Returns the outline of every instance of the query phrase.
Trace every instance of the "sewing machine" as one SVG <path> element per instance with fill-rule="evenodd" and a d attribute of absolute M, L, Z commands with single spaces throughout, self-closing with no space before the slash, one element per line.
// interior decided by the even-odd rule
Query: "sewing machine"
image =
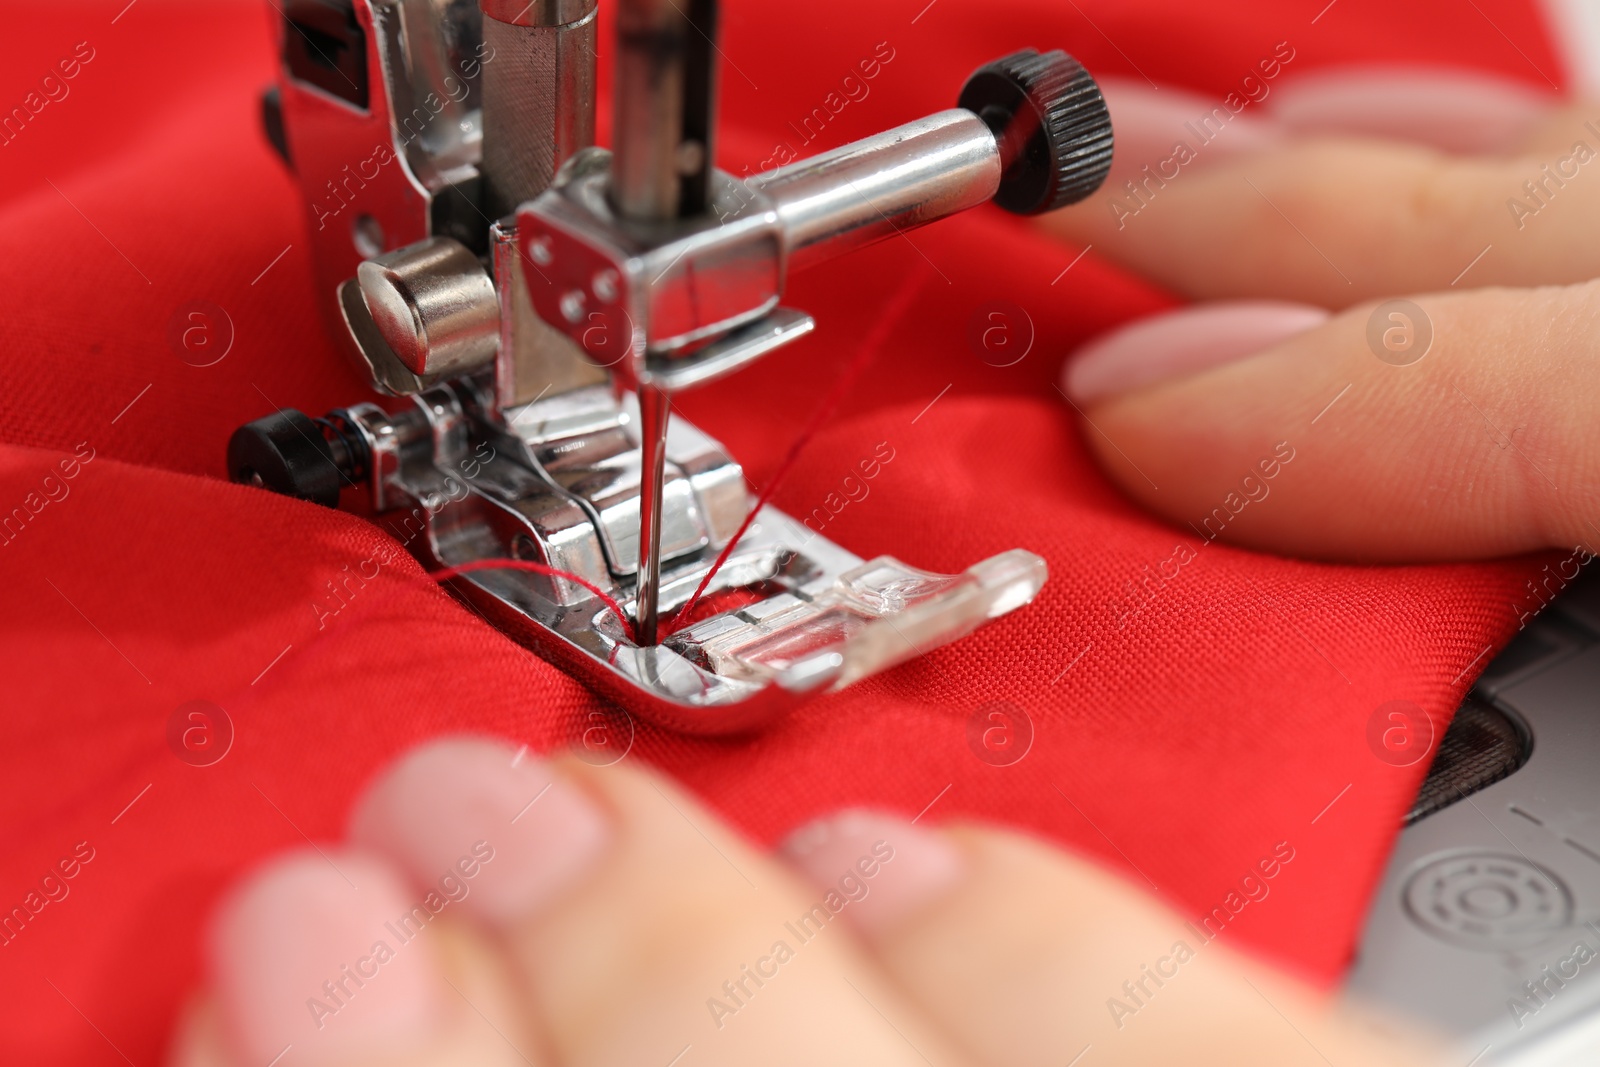
<path fill-rule="evenodd" d="M 927 574 L 888 556 L 866 562 L 769 505 L 754 511 L 741 466 L 713 439 L 669 411 L 674 394 L 731 373 L 812 330 L 811 316 L 780 303 L 788 274 L 988 201 L 1027 215 L 1087 197 L 1106 177 L 1112 127 L 1094 81 L 1064 53 L 1018 53 L 983 67 L 964 84 L 956 108 L 780 168 L 740 179 L 713 168 L 716 6 L 712 0 L 618 0 L 613 151 L 595 149 L 597 0 L 282 0 L 282 80 L 262 101 L 266 130 L 303 189 L 328 327 L 387 404 L 359 403 L 318 418 L 282 410 L 239 429 L 228 447 L 231 477 L 311 501 L 369 509 L 488 620 L 627 708 L 678 729 L 711 734 L 753 728 L 801 700 L 882 670 L 1029 603 L 1046 579 L 1044 561 L 1018 548 L 956 575 Z M 1416 746 L 1414 718 L 1379 722 L 1379 758 L 1434 760 L 1373 910 L 1350 989 L 1457 1038 L 1464 1063 L 1590 1063 L 1600 1038 L 1600 824 L 1591 789 L 1600 731 L 1585 698 L 1600 667 L 1600 586 L 1574 588 L 1490 667 L 1446 737 Z"/>
<path fill-rule="evenodd" d="M 887 556 L 865 561 L 769 505 L 755 512 L 741 466 L 717 441 L 670 412 L 673 395 L 730 374 L 812 330 L 812 316 L 781 303 L 787 275 L 988 201 L 1026 215 L 1083 199 L 1104 181 L 1113 151 L 1109 117 L 1095 81 L 1065 53 L 1024 51 L 983 66 L 964 83 L 954 108 L 783 167 L 739 179 L 714 167 L 717 6 L 713 0 L 618 0 L 612 150 L 595 148 L 597 0 L 282 0 L 282 79 L 263 99 L 264 126 L 305 193 L 321 297 L 330 330 L 387 404 L 360 402 L 318 418 L 284 409 L 239 428 L 228 445 L 230 477 L 318 503 L 370 508 L 486 619 L 625 707 L 679 730 L 717 734 L 756 727 L 799 701 L 893 666 L 1031 602 L 1047 577 L 1045 561 L 1019 547 L 950 575 L 931 574 Z"/>

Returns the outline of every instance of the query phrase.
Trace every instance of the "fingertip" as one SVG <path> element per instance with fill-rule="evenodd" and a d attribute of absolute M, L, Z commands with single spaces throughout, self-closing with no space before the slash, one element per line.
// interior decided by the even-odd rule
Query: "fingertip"
<path fill-rule="evenodd" d="M 852 809 L 814 821 L 793 832 L 779 847 L 779 854 L 801 873 L 811 885 L 837 903 L 852 926 L 870 936 L 879 936 L 906 922 L 913 915 L 951 890 L 963 876 L 963 859 L 957 847 L 937 831 L 918 826 L 899 817 L 867 810 Z"/>
<path fill-rule="evenodd" d="M 396 1054 L 438 1032 L 442 1021 L 442 1000 L 437 963 L 428 944 L 404 944 L 387 925 L 409 908 L 407 889 L 397 872 L 376 856 L 332 848 L 325 850 L 306 849 L 278 858 L 248 877 L 227 896 L 217 910 L 209 933 L 208 952 L 225 1037 L 241 1063 L 271 1063 L 292 1045 L 300 1063 L 339 1063 L 348 1057 Z"/>
<path fill-rule="evenodd" d="M 1272 116 L 1292 135 L 1338 135 L 1371 137 L 1423 144 L 1452 154 L 1482 154 L 1508 151 L 1525 139 L 1560 101 L 1554 94 L 1540 91 L 1518 81 L 1483 72 L 1416 65 L 1360 65 L 1297 73 L 1279 86 L 1269 106 Z"/>
<path fill-rule="evenodd" d="M 1246 358 L 1325 323 L 1331 314 L 1325 309 L 1305 304 L 1276 301 L 1221 301 L 1188 307 L 1134 321 L 1092 339 L 1071 356 L 1063 369 L 1062 386 L 1074 403 L 1086 404 Z"/>
<path fill-rule="evenodd" d="M 1272 147 L 1282 141 L 1282 132 L 1275 120 L 1266 114 L 1224 112 L 1225 122 L 1212 118 L 1218 102 L 1196 93 L 1173 87 L 1156 88 L 1144 81 L 1110 77 L 1099 80 L 1115 132 L 1115 149 L 1108 184 L 1112 186 L 1142 173 L 1146 166 L 1160 170 L 1163 163 L 1172 160 L 1180 143 L 1188 149 L 1180 163 L 1184 170 Z M 1196 136 L 1196 124 L 1211 120 L 1203 137 Z"/>
<path fill-rule="evenodd" d="M 593 800 L 540 757 L 487 738 L 461 737 L 430 742 L 409 753 L 374 782 L 356 805 L 350 824 L 350 838 L 395 859 L 415 883 L 444 900 L 455 901 L 489 922 L 507 924 L 542 909 L 582 880 L 607 848 L 613 835 L 607 817 Z"/>

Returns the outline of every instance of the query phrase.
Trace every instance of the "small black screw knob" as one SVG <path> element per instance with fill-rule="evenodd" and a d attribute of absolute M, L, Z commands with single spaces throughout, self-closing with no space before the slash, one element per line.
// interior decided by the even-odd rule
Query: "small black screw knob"
<path fill-rule="evenodd" d="M 338 507 L 341 486 L 364 477 L 368 460 L 367 451 L 358 434 L 343 432 L 340 419 L 314 419 L 297 410 L 285 409 L 242 426 L 231 436 L 226 453 L 229 478 L 236 483 L 257 485 L 272 491 L 330 507 Z"/>
<path fill-rule="evenodd" d="M 1097 83 L 1075 59 L 1059 50 L 1042 54 L 1030 48 L 987 64 L 970 77 L 961 91 L 958 105 L 979 115 L 993 130 L 999 143 L 1004 171 L 995 202 L 1007 211 L 1022 215 L 1039 214 L 1077 202 L 1092 194 L 1105 180 L 1112 160 L 1113 132 L 1109 113 Z"/>

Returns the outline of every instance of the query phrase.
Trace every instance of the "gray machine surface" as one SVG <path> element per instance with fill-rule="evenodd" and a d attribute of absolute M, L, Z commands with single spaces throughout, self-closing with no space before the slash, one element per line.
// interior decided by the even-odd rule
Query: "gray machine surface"
<path fill-rule="evenodd" d="M 1455 1042 L 1461 1064 L 1548 1067 L 1600 1063 L 1600 573 L 1578 578 L 1491 663 L 1438 748 L 1429 777 L 1399 839 L 1370 914 L 1347 991 L 1442 1033 Z"/>

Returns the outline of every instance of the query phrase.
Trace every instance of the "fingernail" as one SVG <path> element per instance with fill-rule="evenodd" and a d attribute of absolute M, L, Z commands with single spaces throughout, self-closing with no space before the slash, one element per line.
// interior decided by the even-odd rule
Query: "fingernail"
<path fill-rule="evenodd" d="M 307 850 L 277 861 L 242 884 L 219 908 L 209 939 L 210 964 L 230 1039 L 241 1063 L 269 1064 L 292 1046 L 296 1063 L 382 1062 L 388 1053 L 401 1054 L 438 1031 L 442 1008 L 436 961 L 427 943 L 408 943 L 389 927 L 411 904 L 401 877 L 379 859 L 331 848 L 325 855 Z"/>
<path fill-rule="evenodd" d="M 1235 113 L 1219 107 L 1219 101 L 1172 87 L 1156 90 L 1146 83 L 1108 77 L 1100 82 L 1117 138 L 1108 188 L 1115 189 L 1124 181 L 1142 173 L 1146 165 L 1167 181 L 1178 174 L 1228 158 L 1268 148 L 1281 140 L 1281 132 L 1265 111 Z"/>
<path fill-rule="evenodd" d="M 1090 340 L 1068 361 L 1063 374 L 1063 387 L 1074 402 L 1087 403 L 1245 358 L 1317 326 L 1329 318 L 1328 310 L 1311 306 L 1284 302 L 1239 301 L 1216 303 L 1178 310 L 1139 320 Z"/>
<path fill-rule="evenodd" d="M 1296 134 L 1333 134 L 1402 140 L 1460 154 L 1492 152 L 1511 148 L 1528 136 L 1557 103 L 1557 98 L 1512 80 L 1482 73 L 1401 66 L 1366 66 L 1305 73 L 1286 80 L 1268 106 L 1285 129 Z"/>
<path fill-rule="evenodd" d="M 940 834 L 893 816 L 853 809 L 812 822 L 791 834 L 779 847 L 779 852 L 823 895 L 817 903 L 831 915 L 843 915 L 860 930 L 872 935 L 884 934 L 951 889 L 963 873 L 959 850 Z"/>
<path fill-rule="evenodd" d="M 613 835 L 604 813 L 578 788 L 559 777 L 546 762 L 526 752 L 488 739 L 462 738 L 432 742 L 412 752 L 380 777 L 358 803 L 350 828 L 351 839 L 395 859 L 416 884 L 444 907 L 462 906 L 491 922 L 508 923 L 539 911 L 581 881 L 604 853 Z"/>

